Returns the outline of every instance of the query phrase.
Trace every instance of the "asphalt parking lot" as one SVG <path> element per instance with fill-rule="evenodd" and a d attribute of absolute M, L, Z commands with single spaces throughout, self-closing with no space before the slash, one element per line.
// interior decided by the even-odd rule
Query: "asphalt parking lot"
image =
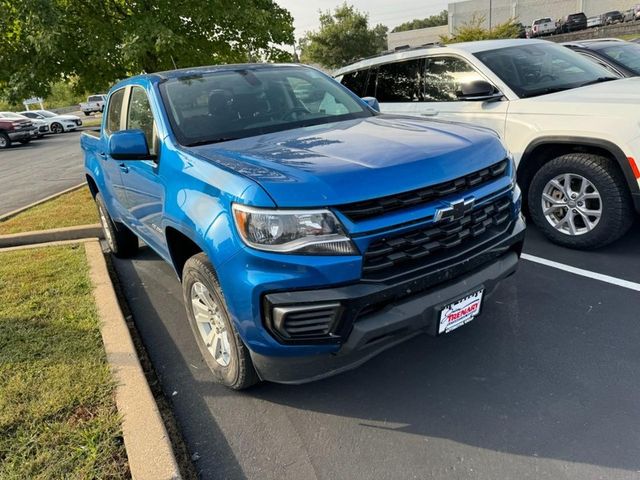
<path fill-rule="evenodd" d="M 26 145 L 17 144 L 7 149 L 0 150 L 0 215 L 11 211 L 80 183 L 84 181 L 83 159 L 79 143 L 80 132 L 69 132 L 64 134 L 54 135 L 47 135 L 41 139 L 32 141 Z"/>
<path fill-rule="evenodd" d="M 180 286 L 170 267 L 146 247 L 134 260 L 115 260 L 115 268 L 140 333 L 157 371 L 164 393 L 170 401 L 201 478 L 248 479 L 428 479 L 640 479 L 640 316 L 640 292 L 524 259 L 519 270 L 487 303 L 482 317 L 449 336 L 435 339 L 424 335 L 377 357 L 357 370 L 323 381 L 301 386 L 265 384 L 242 394 L 217 386 L 199 355 L 185 316 Z M 530 229 L 525 250 L 529 255 L 633 282 L 640 283 L 640 228 L 638 224 L 623 240 L 599 252 L 581 253 L 549 245 L 534 229 Z"/>
<path fill-rule="evenodd" d="M 552 246 L 530 227 L 521 268 L 485 304 L 483 316 L 450 335 L 438 338 L 420 336 L 379 356 L 358 369 L 326 380 L 301 386 L 264 384 L 241 394 L 215 384 L 199 354 L 185 317 L 180 286 L 170 267 L 145 246 L 134 260 L 114 260 L 117 275 L 138 329 L 202 479 L 581 479 L 640 479 L 640 298 L 638 287 L 640 283 L 640 226 L 637 221 L 632 231 L 620 241 L 601 251 L 585 253 Z M 78 134 L 64 134 L 30 146 L 0 152 L 0 207 L 7 211 L 83 180 Z M 563 265 L 583 270 L 570 274 Z M 42 190 L 51 183 L 56 187 L 47 193 Z M 595 273 L 610 276 L 597 280 Z"/>

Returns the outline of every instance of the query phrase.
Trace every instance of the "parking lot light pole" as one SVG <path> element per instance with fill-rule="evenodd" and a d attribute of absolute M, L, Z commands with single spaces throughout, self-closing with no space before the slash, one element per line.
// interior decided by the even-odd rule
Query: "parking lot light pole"
<path fill-rule="evenodd" d="M 489 0 L 489 17 L 488 15 L 489 23 L 489 31 L 491 31 L 492 27 L 492 0 Z"/>

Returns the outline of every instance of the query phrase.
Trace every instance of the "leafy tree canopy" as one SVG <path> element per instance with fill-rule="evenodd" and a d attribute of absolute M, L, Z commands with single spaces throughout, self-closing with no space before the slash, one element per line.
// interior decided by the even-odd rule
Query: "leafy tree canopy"
<path fill-rule="evenodd" d="M 191 66 L 258 60 L 288 60 L 291 56 L 278 46 L 293 44 L 293 21 L 290 13 L 270 0 L 110 0 L 0 0 L 0 43 L 3 47 L 0 51 L 0 97 L 13 102 L 33 95 L 46 96 L 53 82 L 72 80 L 77 91 L 103 91 L 116 80 L 134 74 Z"/>
<path fill-rule="evenodd" d="M 316 32 L 309 32 L 300 40 L 301 54 L 301 60 L 306 63 L 316 63 L 329 68 L 336 68 L 352 62 L 360 58 L 373 55 L 386 49 L 387 26 L 379 24 L 370 29 L 368 15 L 345 3 L 341 6 L 337 7 L 333 13 L 329 11 L 320 12 L 320 29 Z"/>
<path fill-rule="evenodd" d="M 392 31 L 392 33 L 425 28 L 447 25 L 448 23 L 448 10 L 444 10 L 436 15 L 421 19 L 415 19 L 411 21 L 403 23 L 395 27 Z"/>
<path fill-rule="evenodd" d="M 506 22 L 493 26 L 491 30 L 484 27 L 487 19 L 483 16 L 478 16 L 474 15 L 470 21 L 463 24 L 454 31 L 453 37 L 441 37 L 441 41 L 445 43 L 468 42 L 473 41 L 495 39 L 501 39 L 518 38 L 522 28 L 521 24 L 517 22 L 517 19 L 511 19 Z"/>

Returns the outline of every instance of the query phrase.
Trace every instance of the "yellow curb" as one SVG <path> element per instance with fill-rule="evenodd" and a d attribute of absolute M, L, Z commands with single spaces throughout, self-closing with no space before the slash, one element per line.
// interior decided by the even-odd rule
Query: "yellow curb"
<path fill-rule="evenodd" d="M 40 204 L 56 198 L 60 196 L 86 186 L 88 184 L 85 182 L 77 185 L 56 193 L 49 196 L 45 198 L 32 203 L 9 212 L 0 216 L 0 222 L 7 220 L 12 217 L 17 215 L 31 208 Z"/>
<path fill-rule="evenodd" d="M 39 244 L 58 241 L 75 240 L 92 237 L 103 238 L 103 232 L 100 224 L 92 224 L 90 225 L 81 225 L 77 226 L 37 231 L 23 232 L 12 234 L 0 235 L 0 248 L 4 248 L 25 245 Z"/>
<path fill-rule="evenodd" d="M 122 426 L 125 446 L 133 479 L 138 480 L 172 480 L 181 478 L 179 470 L 168 435 L 151 391 L 147 383 L 124 318 L 120 309 L 99 241 L 93 240 L 84 243 L 90 271 L 90 276 L 95 288 L 93 293 L 101 323 L 100 327 L 106 354 L 117 382 L 116 397 L 117 408 L 123 419 Z"/>

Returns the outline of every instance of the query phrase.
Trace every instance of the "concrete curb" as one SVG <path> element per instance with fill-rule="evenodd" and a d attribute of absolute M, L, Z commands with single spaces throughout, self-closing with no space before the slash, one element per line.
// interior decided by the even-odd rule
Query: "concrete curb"
<path fill-rule="evenodd" d="M 11 251 L 51 247 L 67 245 L 74 245 L 83 244 L 87 242 L 94 242 L 100 240 L 97 238 L 82 238 L 84 239 L 72 240 L 57 241 L 35 244 L 15 246 L 13 247 L 0 248 L 0 252 L 7 252 Z"/>
<path fill-rule="evenodd" d="M 85 182 L 82 183 L 59 192 L 20 208 L 14 210 L 0 216 L 0 222 L 4 221 L 12 217 L 17 215 L 22 212 L 40 204 L 56 198 L 60 196 L 78 189 L 88 184 Z"/>
<path fill-rule="evenodd" d="M 142 369 L 131 337 L 117 300 L 99 241 L 93 240 L 84 242 L 91 279 L 94 285 L 94 296 L 101 323 L 100 327 L 106 354 L 117 382 L 116 397 L 117 408 L 123 419 L 122 425 L 125 446 L 133 479 L 140 480 L 172 480 L 181 478 L 180 473 L 166 429 Z"/>
<path fill-rule="evenodd" d="M 4 235 L 0 235 L 0 248 L 47 243 L 51 242 L 71 240 L 78 240 L 86 238 L 103 238 L 103 231 L 100 224 L 92 224 L 90 225 L 84 225 L 54 229 L 26 232 Z"/>

